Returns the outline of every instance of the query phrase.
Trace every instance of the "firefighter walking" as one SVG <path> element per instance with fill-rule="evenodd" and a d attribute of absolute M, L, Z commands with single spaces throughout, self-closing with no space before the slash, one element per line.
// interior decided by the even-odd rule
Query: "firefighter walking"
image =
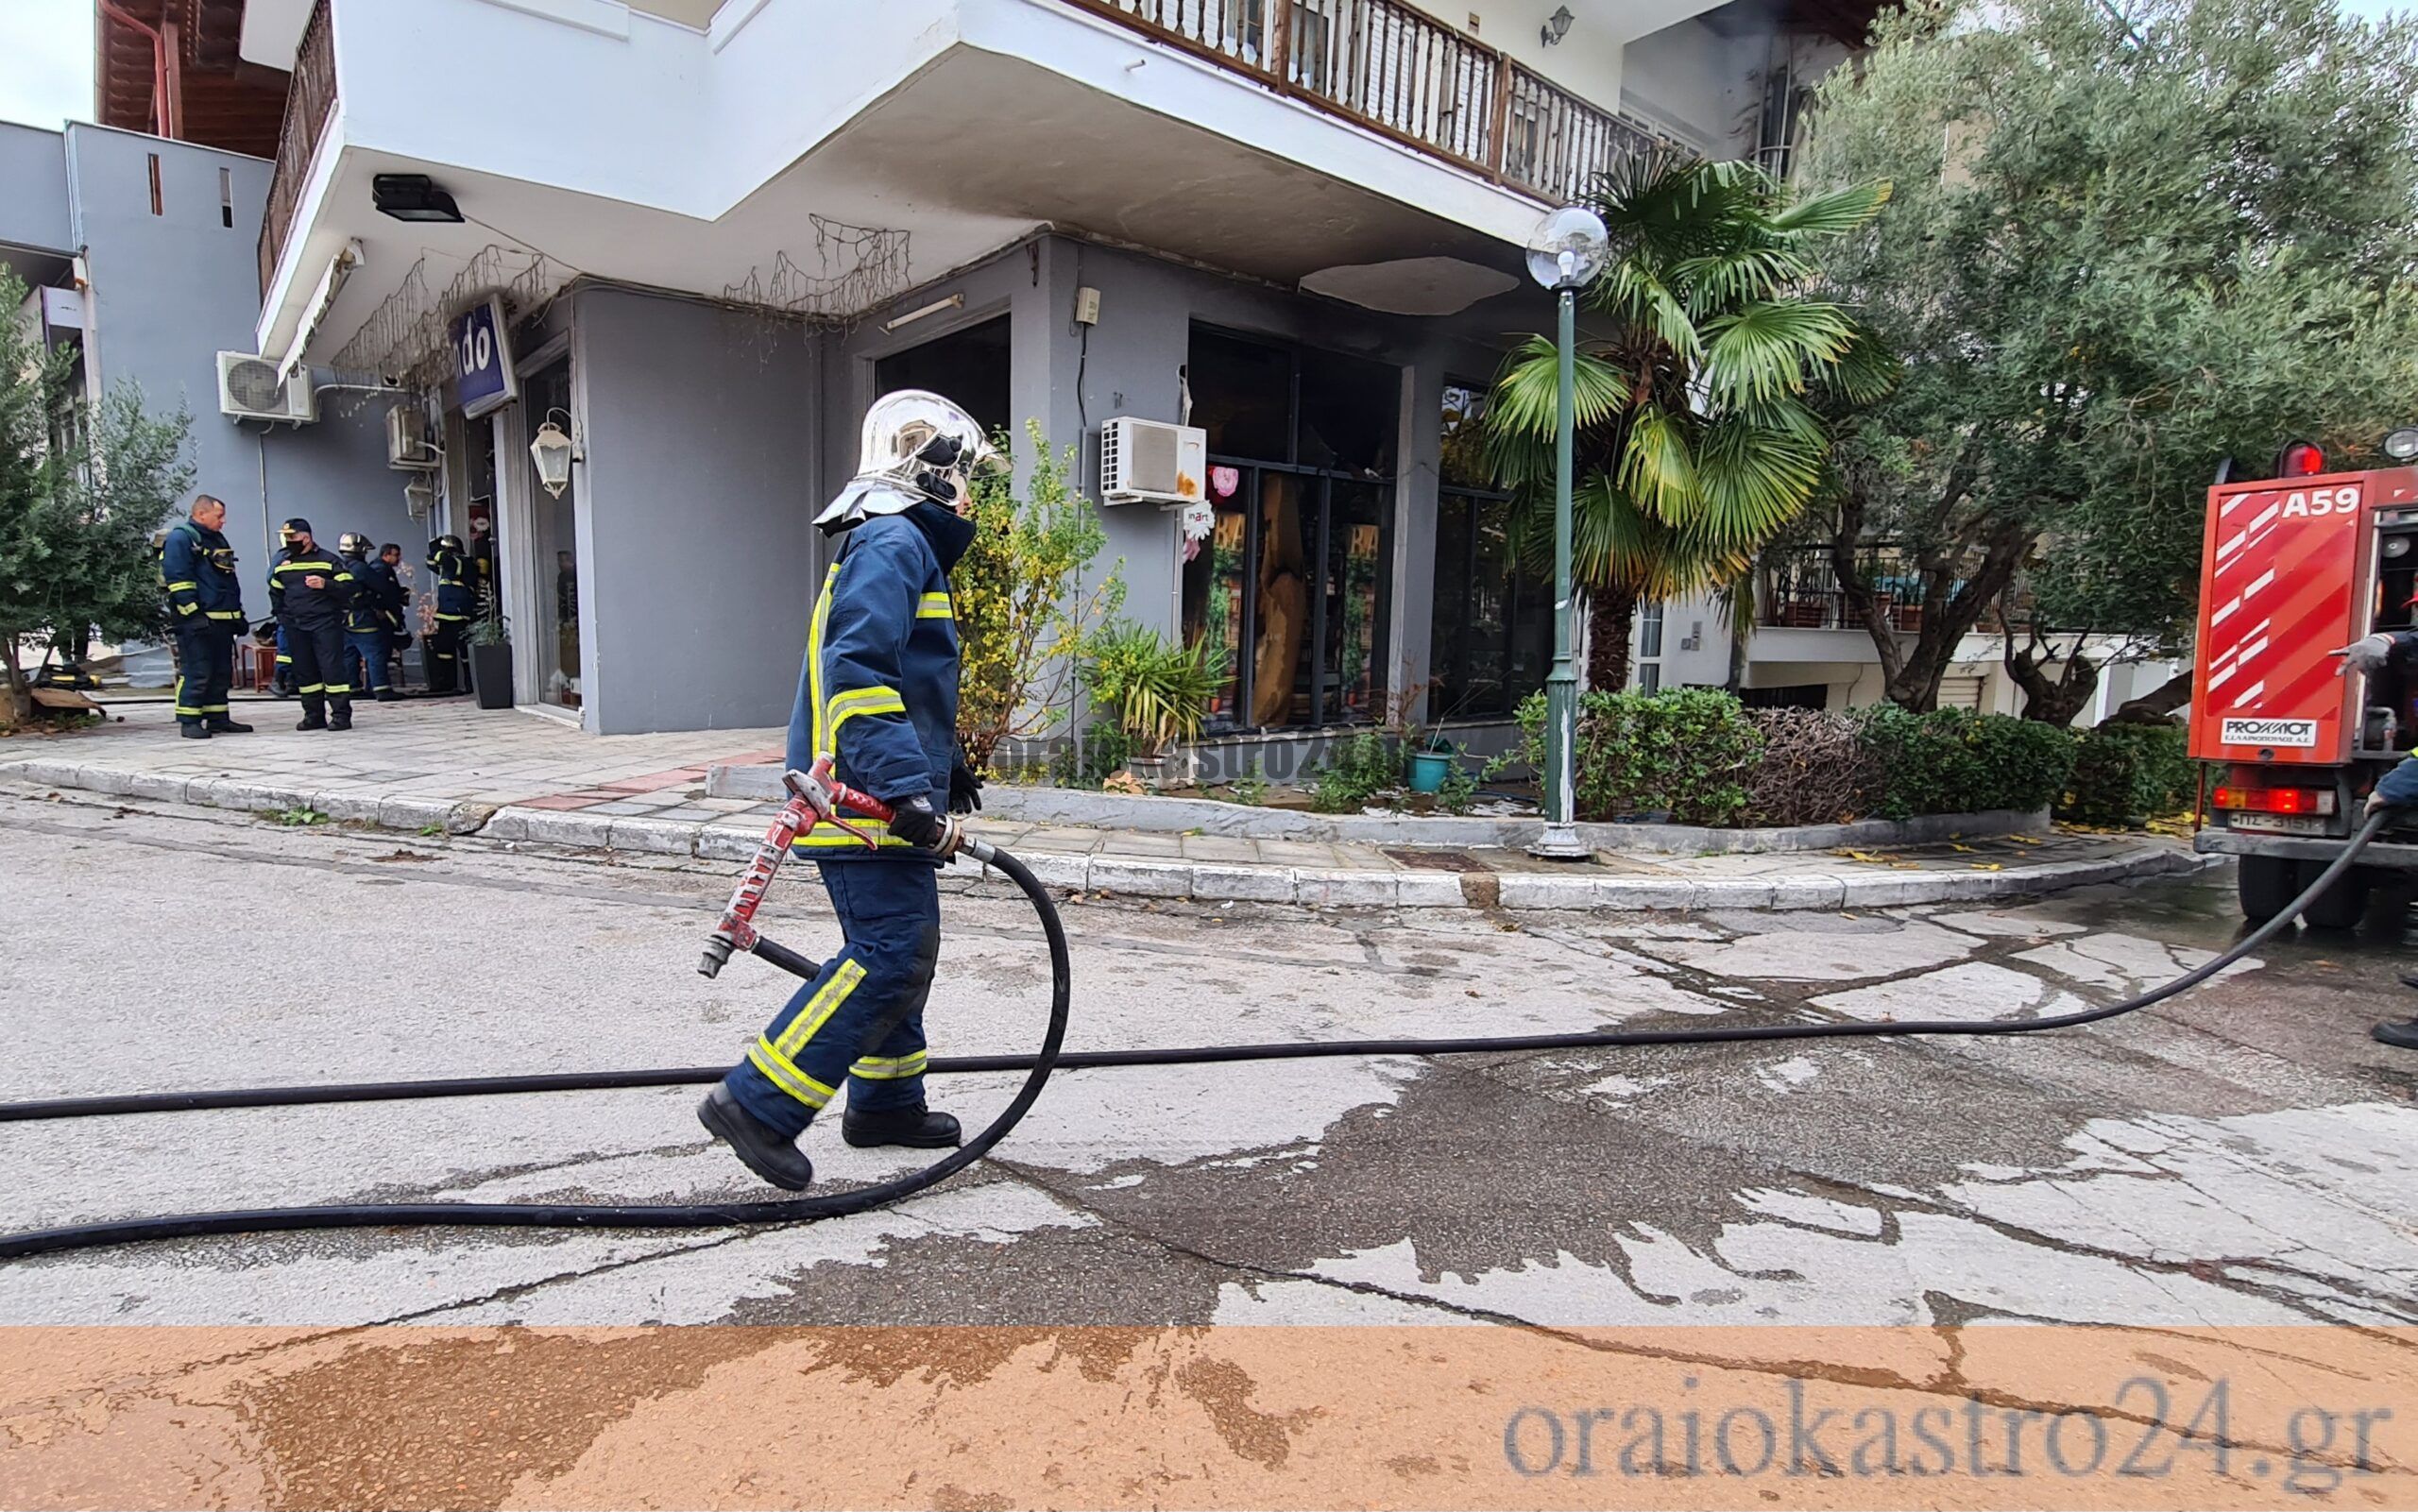
<path fill-rule="evenodd" d="M 184 739 L 206 739 L 214 734 L 251 734 L 252 726 L 232 721 L 230 710 L 234 645 L 246 623 L 233 551 L 221 532 L 225 517 L 224 502 L 204 493 L 196 497 L 187 518 L 169 529 L 162 547 L 162 580 L 167 594 L 179 661 L 174 707 Z"/>
<path fill-rule="evenodd" d="M 352 726 L 351 689 L 344 663 L 347 619 L 356 590 L 353 574 L 316 544 L 308 521 L 298 518 L 285 522 L 292 542 L 281 554 L 270 574 L 270 595 L 276 620 L 284 632 L 293 665 L 293 674 L 304 714 L 298 730 L 347 730 Z"/>
<path fill-rule="evenodd" d="M 955 733 L 960 662 L 947 575 L 973 539 L 974 525 L 962 516 L 971 470 L 992 458 L 979 425 L 947 400 L 913 390 L 885 397 L 866 417 L 860 473 L 816 521 L 827 535 L 846 535 L 815 606 L 786 753 L 790 767 L 803 772 L 828 756 L 841 780 L 880 800 L 895 812 L 877 848 L 836 827 L 799 835 L 794 848 L 817 861 L 843 935 L 843 946 L 788 1003 L 698 1111 L 701 1122 L 759 1177 L 779 1187 L 802 1191 L 812 1180 L 812 1164 L 794 1142 L 846 1083 L 843 1137 L 853 1147 L 953 1147 L 962 1138 L 959 1121 L 926 1106 L 924 1014 L 942 938 L 936 872 L 954 845 L 955 828 L 939 810 L 979 807 L 979 779 L 964 764 Z"/>

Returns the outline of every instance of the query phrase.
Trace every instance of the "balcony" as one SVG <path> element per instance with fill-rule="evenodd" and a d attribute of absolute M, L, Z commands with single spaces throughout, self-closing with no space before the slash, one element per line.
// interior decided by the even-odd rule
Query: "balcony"
<path fill-rule="evenodd" d="M 329 0 L 316 0 L 301 37 L 291 75 L 268 200 L 258 246 L 260 284 L 264 295 L 268 292 L 293 225 L 318 143 L 337 102 L 336 73 Z"/>
<path fill-rule="evenodd" d="M 1486 44 L 1396 0 L 1068 0 L 1080 8 L 1107 18 L 1399 143 L 1550 203 L 1567 203 L 1626 159 L 1677 145 L 1642 123 L 1573 95 Z"/>
<path fill-rule="evenodd" d="M 1451 266 L 1465 290 L 1522 288 L 1520 251 L 1542 203 L 1576 195 L 1597 175 L 1665 141 L 1398 0 L 724 0 L 705 25 L 617 0 L 254 0 L 246 13 L 246 57 L 291 65 L 293 79 L 259 252 L 264 303 L 256 334 L 260 351 L 327 365 L 397 321 L 419 330 L 452 290 L 580 274 L 841 320 L 1045 229 L 1133 247 L 1288 288 L 1335 269 Z M 462 205 L 468 225 L 400 224 L 371 211 L 371 182 L 379 172 L 430 172 Z"/>
<path fill-rule="evenodd" d="M 1808 547 L 1768 552 L 1758 572 L 1761 579 L 1756 624 L 1759 628 L 1847 631 L 1862 637 L 1867 634 L 1865 620 L 1850 608 L 1827 547 Z M 1880 544 L 1858 551 L 1858 572 L 1872 589 L 1894 632 L 1910 635 L 1920 632 L 1923 612 L 1921 578 L 1910 561 L 1896 548 Z"/>

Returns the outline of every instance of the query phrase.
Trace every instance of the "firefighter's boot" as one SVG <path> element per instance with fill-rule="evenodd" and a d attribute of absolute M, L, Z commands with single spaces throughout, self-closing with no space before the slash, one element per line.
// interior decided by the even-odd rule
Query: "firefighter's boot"
<path fill-rule="evenodd" d="M 2372 1028 L 2372 1037 L 2380 1043 L 2404 1049 L 2418 1050 L 2418 1019 L 2381 1023 Z"/>
<path fill-rule="evenodd" d="M 803 1191 L 812 1182 L 812 1164 L 794 1143 L 747 1111 L 724 1086 L 717 1085 L 698 1106 L 698 1119 L 712 1136 L 728 1145 L 747 1168 L 771 1184 L 792 1191 Z"/>
<path fill-rule="evenodd" d="M 325 694 L 314 691 L 301 694 L 299 698 L 304 716 L 295 727 L 299 731 L 314 731 L 327 728 Z"/>
<path fill-rule="evenodd" d="M 352 705 L 349 696 L 331 695 L 328 728 L 333 731 L 347 731 L 352 728 Z"/>
<path fill-rule="evenodd" d="M 252 725 L 235 721 L 225 715 L 214 715 L 206 720 L 206 727 L 212 734 L 247 734 L 255 732 Z"/>
<path fill-rule="evenodd" d="M 843 1138 L 851 1147 L 865 1147 L 887 1146 L 915 1148 L 957 1147 L 962 1142 L 961 1123 L 950 1114 L 930 1112 L 921 1104 L 860 1113 L 852 1108 L 843 1115 Z"/>

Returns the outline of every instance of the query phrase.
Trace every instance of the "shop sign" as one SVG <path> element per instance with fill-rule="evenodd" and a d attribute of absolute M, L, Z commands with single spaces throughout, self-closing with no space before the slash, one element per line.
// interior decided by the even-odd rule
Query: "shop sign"
<path fill-rule="evenodd" d="M 508 344 L 508 330 L 500 297 L 492 296 L 454 318 L 449 331 L 456 389 L 465 418 L 478 418 L 518 399 L 519 386 Z"/>

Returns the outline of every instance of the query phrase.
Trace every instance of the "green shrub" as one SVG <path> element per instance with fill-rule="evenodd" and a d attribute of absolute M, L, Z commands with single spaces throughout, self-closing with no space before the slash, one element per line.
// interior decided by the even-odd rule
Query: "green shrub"
<path fill-rule="evenodd" d="M 2084 733 L 2077 741 L 2074 765 L 2058 810 L 2059 816 L 2082 824 L 2110 827 L 2124 826 L 2188 807 L 2196 798 L 2199 773 L 2188 753 L 2188 732 L 2182 727 L 2112 723 Z"/>
<path fill-rule="evenodd" d="M 1325 761 L 1318 770 L 1313 796 L 1313 808 L 1321 813 L 1345 813 L 1357 811 L 1378 793 L 1402 785 L 1400 764 L 1390 741 L 1374 730 L 1364 730 L 1332 744 Z"/>
<path fill-rule="evenodd" d="M 1747 780 L 1762 751 L 1762 739 L 1734 696 L 1715 689 L 1686 689 L 1656 694 L 1588 692 L 1580 697 L 1575 759 L 1576 819 L 1599 822 L 1626 814 L 1667 812 L 1673 823 L 1713 825 L 1734 824 L 1748 803 Z M 1521 759 L 1544 773 L 1544 699 L 1535 694 L 1516 713 L 1527 740 Z"/>
<path fill-rule="evenodd" d="M 1478 775 L 1468 764 L 1467 753 L 1458 746 L 1453 746 L 1444 778 L 1436 795 L 1439 807 L 1454 815 L 1466 815 L 1473 808 L 1479 788 Z"/>
<path fill-rule="evenodd" d="M 2036 809 L 2052 804 L 2064 793 L 2074 760 L 2075 743 L 2069 731 L 2037 722 L 1949 708 L 1919 715 L 1884 704 L 1853 716 L 1873 762 L 1874 813 L 1897 820 L 1930 814 Z"/>
<path fill-rule="evenodd" d="M 1124 766 L 1132 756 L 1132 743 L 1124 732 L 1112 722 L 1101 721 L 1087 727 L 1052 754 L 1049 765 L 1051 780 L 1061 787 L 1098 790 L 1107 777 Z"/>

